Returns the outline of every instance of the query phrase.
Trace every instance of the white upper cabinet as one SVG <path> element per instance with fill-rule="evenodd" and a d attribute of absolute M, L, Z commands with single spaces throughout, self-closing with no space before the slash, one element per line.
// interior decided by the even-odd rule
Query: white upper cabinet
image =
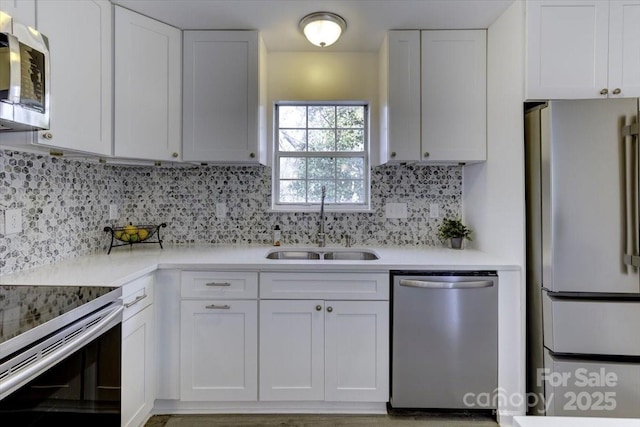
<path fill-rule="evenodd" d="M 620 97 L 635 97 L 640 95 L 640 30 L 637 23 L 640 18 L 640 1 L 622 0 L 605 1 L 601 0 L 541 0 L 527 2 L 527 36 L 526 99 L 578 99 Z"/>
<path fill-rule="evenodd" d="M 35 16 L 35 0 L 0 0 L 0 10 L 8 14 L 16 21 L 35 28 L 36 27 Z"/>
<path fill-rule="evenodd" d="M 264 46 L 260 41 L 258 31 L 184 31 L 183 159 L 187 161 L 229 163 L 266 163 L 265 103 L 266 85 L 261 83 L 264 78 Z"/>
<path fill-rule="evenodd" d="M 422 80 L 422 159 L 437 162 L 469 162 L 486 160 L 486 30 L 464 30 L 460 31 L 422 31 Z"/>
<path fill-rule="evenodd" d="M 49 147 L 101 155 L 112 155 L 112 7 L 109 1 L 93 0 L 81 1 L 73 0 L 57 1 L 38 1 L 36 5 L 36 17 L 37 29 L 49 38 L 51 66 L 50 130 L 37 132 L 37 144 Z"/>
<path fill-rule="evenodd" d="M 381 50 L 380 76 L 381 132 L 381 163 L 414 161 L 440 163 L 460 163 L 486 161 L 486 30 L 444 30 L 439 31 L 390 31 Z"/>
<path fill-rule="evenodd" d="M 115 91 L 114 156 L 126 158 L 156 160 L 180 160 L 181 136 L 181 91 L 182 87 L 181 68 L 181 30 L 120 7 L 115 7 Z"/>

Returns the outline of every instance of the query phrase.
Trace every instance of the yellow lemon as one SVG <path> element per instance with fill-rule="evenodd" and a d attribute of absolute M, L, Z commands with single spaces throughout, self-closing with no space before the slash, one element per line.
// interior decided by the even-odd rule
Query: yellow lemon
<path fill-rule="evenodd" d="M 145 229 L 139 229 L 138 232 L 138 236 L 140 240 L 145 240 L 149 235 L 148 231 Z"/>
<path fill-rule="evenodd" d="M 129 242 L 130 238 L 130 235 L 126 233 L 123 233 L 120 238 L 120 240 L 124 241 L 125 242 Z"/>
<path fill-rule="evenodd" d="M 123 231 L 122 230 L 119 230 L 115 231 L 114 235 L 116 239 L 120 239 L 123 233 Z"/>
<path fill-rule="evenodd" d="M 124 229 L 125 233 L 131 235 L 137 234 L 138 230 L 138 228 L 130 223 L 130 224 L 125 226 Z"/>

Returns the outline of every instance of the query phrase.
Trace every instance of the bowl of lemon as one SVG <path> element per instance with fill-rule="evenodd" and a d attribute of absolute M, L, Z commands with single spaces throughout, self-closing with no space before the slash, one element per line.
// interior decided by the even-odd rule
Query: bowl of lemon
<path fill-rule="evenodd" d="M 111 243 L 108 252 L 109 254 L 112 248 L 118 246 L 131 245 L 139 243 L 158 243 L 162 249 L 162 240 L 160 237 L 160 227 L 166 227 L 166 222 L 159 225 L 135 225 L 130 223 L 121 227 L 105 227 L 104 231 L 111 234 Z"/>

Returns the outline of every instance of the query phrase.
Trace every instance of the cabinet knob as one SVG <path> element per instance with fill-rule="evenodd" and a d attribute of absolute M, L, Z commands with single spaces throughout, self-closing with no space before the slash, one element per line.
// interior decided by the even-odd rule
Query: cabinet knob
<path fill-rule="evenodd" d="M 396 152 L 391 152 L 390 155 L 391 158 L 396 157 Z"/>
<path fill-rule="evenodd" d="M 315 307 L 317 311 L 321 311 L 322 310 L 322 306 L 320 305 L 318 305 Z"/>
<path fill-rule="evenodd" d="M 619 88 L 615 88 L 617 89 L 614 89 L 612 93 L 615 95 L 619 95 L 621 93 L 621 89 Z"/>
<path fill-rule="evenodd" d="M 430 154 L 429 152 L 425 152 L 423 155 L 423 157 L 427 158 L 431 155 Z"/>
<path fill-rule="evenodd" d="M 601 90 L 600 93 L 602 95 L 606 95 L 608 94 L 608 90 L 609 89 L 605 88 Z"/>
<path fill-rule="evenodd" d="M 173 154 L 172 152 L 172 156 L 173 158 L 177 158 L 179 157 L 179 153 L 175 152 Z"/>
<path fill-rule="evenodd" d="M 47 140 L 52 140 L 53 138 L 53 137 L 52 133 L 48 132 L 42 134 L 42 137 Z"/>
<path fill-rule="evenodd" d="M 250 155 L 251 158 L 255 158 L 256 156 L 257 155 L 253 152 L 251 152 Z"/>
<path fill-rule="evenodd" d="M 328 307 L 327 308 L 327 312 L 330 312 L 330 314 L 333 310 L 334 309 L 330 306 Z"/>

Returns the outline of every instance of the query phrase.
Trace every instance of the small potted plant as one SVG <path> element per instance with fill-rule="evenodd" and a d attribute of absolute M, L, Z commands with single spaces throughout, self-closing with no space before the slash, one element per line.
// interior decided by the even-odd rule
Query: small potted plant
<path fill-rule="evenodd" d="M 438 229 L 438 237 L 443 241 L 450 240 L 451 248 L 456 249 L 461 249 L 464 238 L 471 241 L 471 235 L 472 231 L 462 223 L 461 219 L 457 218 L 451 219 L 445 218 Z"/>

